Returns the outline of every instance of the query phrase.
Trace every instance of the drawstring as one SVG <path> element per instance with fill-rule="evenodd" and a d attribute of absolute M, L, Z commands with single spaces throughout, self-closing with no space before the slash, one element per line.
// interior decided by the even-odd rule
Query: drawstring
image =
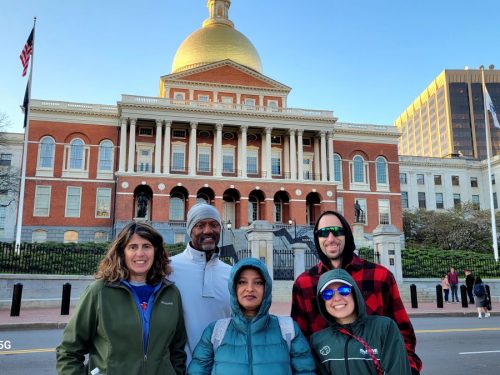
<path fill-rule="evenodd" d="M 362 344 L 371 358 L 377 371 L 377 375 L 383 375 L 384 373 L 380 364 L 379 361 L 374 354 L 373 350 L 362 338 L 355 335 L 349 332 L 346 329 L 342 328 L 338 330 L 340 332 L 349 336 L 350 336 L 355 339 Z"/>

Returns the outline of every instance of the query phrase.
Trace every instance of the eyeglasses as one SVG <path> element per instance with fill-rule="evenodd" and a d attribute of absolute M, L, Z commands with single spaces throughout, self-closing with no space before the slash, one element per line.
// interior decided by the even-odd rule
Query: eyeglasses
<path fill-rule="evenodd" d="M 330 233 L 332 233 L 334 237 L 344 236 L 345 232 L 344 228 L 336 226 L 332 226 L 330 227 L 326 227 L 316 230 L 315 233 L 318 237 L 322 237 L 326 238 L 328 237 Z"/>
<path fill-rule="evenodd" d="M 346 285 L 340 287 L 336 289 L 327 289 L 322 292 L 322 298 L 326 301 L 330 300 L 334 295 L 336 290 L 340 296 L 346 297 L 350 295 L 351 293 L 351 287 Z"/>

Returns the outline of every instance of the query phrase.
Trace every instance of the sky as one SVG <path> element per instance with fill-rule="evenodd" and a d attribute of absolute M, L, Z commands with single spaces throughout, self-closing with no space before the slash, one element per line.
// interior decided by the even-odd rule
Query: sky
<path fill-rule="evenodd" d="M 229 15 L 236 28 L 250 40 L 259 53 L 265 75 L 292 88 L 288 98 L 288 107 L 333 111 L 339 122 L 390 125 L 443 69 L 475 68 L 495 64 L 500 70 L 500 2 L 493 0 L 474 2 L 467 0 L 342 0 L 232 0 Z M 33 25 L 33 18 L 37 16 L 33 74 L 32 98 L 98 104 L 116 104 L 123 94 L 157 97 L 160 76 L 170 73 L 175 52 L 185 38 L 198 29 L 208 16 L 207 0 L 0 0 L 0 113 L 6 114 L 11 124 L 7 131 L 22 132 L 23 115 L 21 107 L 28 77 L 21 77 L 22 68 L 19 56 Z"/>

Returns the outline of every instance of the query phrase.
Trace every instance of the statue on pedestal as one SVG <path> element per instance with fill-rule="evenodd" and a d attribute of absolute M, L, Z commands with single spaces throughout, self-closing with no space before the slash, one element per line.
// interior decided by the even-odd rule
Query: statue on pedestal
<path fill-rule="evenodd" d="M 137 197 L 137 213 L 136 217 L 141 218 L 145 218 L 147 214 L 148 209 L 148 205 L 149 199 L 144 192 L 141 192 Z"/>
<path fill-rule="evenodd" d="M 358 200 L 356 200 L 354 205 L 355 213 L 355 222 L 358 223 L 362 221 L 360 221 L 361 213 L 364 211 L 361 208 L 360 204 L 359 204 Z"/>

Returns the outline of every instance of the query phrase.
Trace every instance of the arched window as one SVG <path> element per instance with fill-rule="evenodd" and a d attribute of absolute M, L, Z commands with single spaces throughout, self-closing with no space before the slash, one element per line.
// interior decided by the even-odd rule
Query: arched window
<path fill-rule="evenodd" d="M 82 140 L 78 139 L 74 139 L 70 144 L 70 159 L 69 166 L 70 164 L 70 169 L 81 170 L 83 169 L 83 158 L 84 144 Z"/>
<path fill-rule="evenodd" d="M 342 180 L 342 163 L 341 158 L 338 154 L 334 154 L 333 159 L 333 165 L 334 181 L 337 182 L 341 182 Z"/>
<path fill-rule="evenodd" d="M 274 221 L 277 223 L 281 223 L 283 218 L 282 219 L 283 209 L 283 202 L 281 198 L 279 197 L 275 197 L 274 200 Z"/>
<path fill-rule="evenodd" d="M 112 142 L 108 140 L 105 140 L 100 143 L 99 148 L 99 163 L 98 167 L 99 171 L 104 172 L 112 172 L 113 166 L 113 146 Z"/>
<path fill-rule="evenodd" d="M 362 157 L 358 155 L 354 157 L 353 162 L 353 181 L 356 183 L 365 183 L 364 162 L 364 161 Z"/>
<path fill-rule="evenodd" d="M 259 202 L 257 197 L 253 195 L 249 195 L 248 212 L 248 222 L 249 224 L 258 219 L 259 215 Z"/>
<path fill-rule="evenodd" d="M 376 160 L 376 172 L 377 184 L 380 184 L 387 185 L 388 181 L 387 180 L 387 163 L 386 159 L 382 157 L 378 157 Z"/>
<path fill-rule="evenodd" d="M 172 193 L 170 200 L 169 219 L 173 221 L 184 221 L 185 219 L 185 204 L 184 197 L 182 194 L 178 193 L 174 193 L 173 195 Z"/>
<path fill-rule="evenodd" d="M 38 164 L 39 168 L 49 169 L 53 169 L 54 163 L 55 140 L 51 137 L 47 136 L 40 139 L 39 150 L 39 157 Z"/>

